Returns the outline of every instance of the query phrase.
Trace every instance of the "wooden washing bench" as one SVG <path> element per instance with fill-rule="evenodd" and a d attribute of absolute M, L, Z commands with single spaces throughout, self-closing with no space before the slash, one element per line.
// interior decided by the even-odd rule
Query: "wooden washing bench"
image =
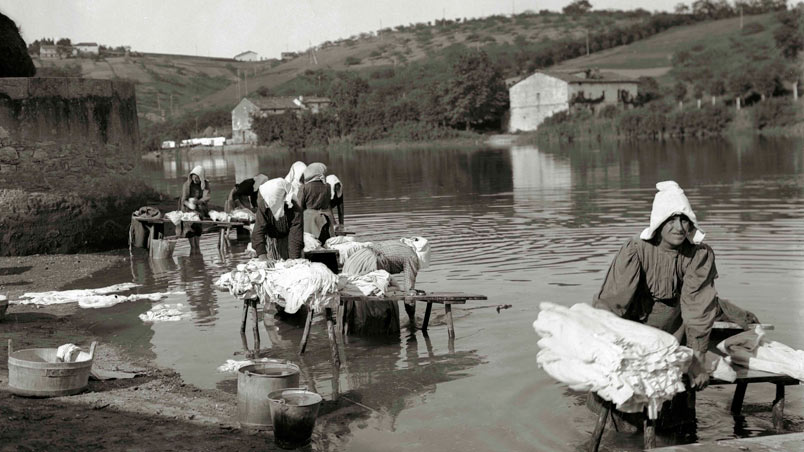
<path fill-rule="evenodd" d="M 239 220 L 223 222 L 224 221 L 202 220 L 196 220 L 184 221 L 183 219 L 182 224 L 187 225 L 200 224 L 202 227 L 207 226 L 212 226 L 211 232 L 219 232 L 218 248 L 221 250 L 225 249 L 228 244 L 227 239 L 228 230 L 232 227 L 243 228 L 252 223 L 246 220 L 240 221 Z M 165 224 L 174 224 L 169 219 L 163 218 L 132 217 L 132 222 L 138 221 L 148 230 L 149 234 L 148 240 L 146 246 L 149 250 L 149 254 L 153 254 L 152 239 L 165 239 Z"/>
<path fill-rule="evenodd" d="M 373 301 L 386 300 L 409 302 L 421 301 L 427 304 L 421 330 L 426 334 L 433 304 L 440 304 L 444 305 L 448 330 L 448 336 L 453 339 L 455 335 L 451 306 L 453 304 L 465 304 L 467 300 L 485 300 L 488 298 L 484 295 L 480 295 L 457 292 L 435 292 L 412 295 L 397 291 L 386 292 L 385 297 L 368 296 L 353 294 L 341 294 L 341 322 L 342 333 L 346 333 L 344 319 L 346 318 L 345 307 L 345 301 L 355 301 L 360 300 L 369 302 Z M 411 318 L 412 325 L 415 327 L 415 318 Z"/>
<path fill-rule="evenodd" d="M 772 420 L 775 431 L 782 432 L 783 424 L 785 397 L 785 387 L 800 384 L 799 380 L 785 375 L 749 369 L 739 366 L 732 366 L 737 374 L 737 379 L 733 382 L 719 380 L 714 378 L 710 381 L 710 385 L 724 385 L 735 384 L 736 386 L 730 409 L 731 413 L 736 416 L 741 415 L 742 407 L 748 384 L 755 383 L 770 383 L 775 385 L 776 393 L 772 405 Z M 716 340 L 710 340 L 710 351 L 719 355 L 724 355 L 714 347 L 721 341 L 726 338 L 744 331 L 738 324 L 730 322 L 714 322 L 712 334 Z M 760 324 L 764 330 L 773 330 L 774 326 L 770 324 Z"/>

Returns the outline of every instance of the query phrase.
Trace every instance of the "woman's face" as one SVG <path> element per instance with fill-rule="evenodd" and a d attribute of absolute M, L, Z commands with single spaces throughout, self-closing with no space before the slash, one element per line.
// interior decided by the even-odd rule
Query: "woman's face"
<path fill-rule="evenodd" d="M 200 183 L 200 179 L 198 175 L 196 174 L 192 174 L 191 177 L 192 182 L 198 184 L 196 183 Z"/>
<path fill-rule="evenodd" d="M 679 214 L 671 217 L 665 221 L 660 229 L 660 232 L 663 243 L 664 242 L 672 247 L 678 247 L 684 242 L 691 227 L 691 221 L 684 215 Z"/>

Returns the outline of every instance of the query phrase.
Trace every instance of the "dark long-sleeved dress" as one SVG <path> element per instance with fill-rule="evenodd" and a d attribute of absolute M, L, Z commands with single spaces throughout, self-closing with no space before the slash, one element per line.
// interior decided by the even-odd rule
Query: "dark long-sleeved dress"
<path fill-rule="evenodd" d="M 296 210 L 283 205 L 285 215 L 276 220 L 261 195 L 258 195 L 256 220 L 252 236 L 252 246 L 259 256 L 264 254 L 274 259 L 286 259 L 290 257 L 290 251 L 289 236 L 291 232 L 291 226 L 295 219 L 298 215 Z"/>
<path fill-rule="evenodd" d="M 680 340 L 686 337 L 686 344 L 695 351 L 706 352 L 712 325 L 720 313 L 714 282 L 718 275 L 715 264 L 715 255 L 710 247 L 703 244 L 695 245 L 686 241 L 677 249 L 667 249 L 660 246 L 657 239 L 650 242 L 635 238 L 630 240 L 621 248 L 610 267 L 600 291 L 593 299 L 594 307 L 608 310 L 621 317 L 650 325 L 675 335 Z"/>
<path fill-rule="evenodd" d="M 304 211 L 304 231 L 312 234 L 322 243 L 332 236 L 334 229 L 334 218 L 333 220 L 330 204 L 330 189 L 329 185 L 322 181 L 314 181 L 303 184 L 300 194 L 301 209 Z"/>

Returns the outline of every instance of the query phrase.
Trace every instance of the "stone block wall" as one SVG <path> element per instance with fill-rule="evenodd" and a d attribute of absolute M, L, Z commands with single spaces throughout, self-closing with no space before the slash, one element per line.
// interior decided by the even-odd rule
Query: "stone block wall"
<path fill-rule="evenodd" d="M 121 152 L 134 153 L 139 147 L 138 124 L 134 84 L 125 81 L 72 78 L 0 78 L 0 129 L 0 133 L 18 141 L 52 141 L 62 143 L 88 143 L 117 146 Z"/>

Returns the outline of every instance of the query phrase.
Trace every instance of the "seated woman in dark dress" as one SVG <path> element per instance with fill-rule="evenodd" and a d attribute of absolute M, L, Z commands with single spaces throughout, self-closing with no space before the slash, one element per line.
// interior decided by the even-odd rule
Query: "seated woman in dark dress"
<path fill-rule="evenodd" d="M 251 236 L 252 246 L 260 259 L 272 259 L 276 260 L 289 258 L 289 244 L 288 237 L 290 229 L 296 210 L 287 204 L 286 197 L 289 190 L 289 184 L 282 178 L 276 178 L 268 181 L 260 186 L 257 204 L 256 222 Z"/>
<path fill-rule="evenodd" d="M 304 182 L 300 195 L 300 206 L 303 212 L 303 220 L 304 232 L 312 234 L 323 244 L 327 239 L 334 235 L 334 221 L 330 204 L 330 187 L 325 181 L 326 166 L 321 163 L 312 163 L 304 170 Z"/>

